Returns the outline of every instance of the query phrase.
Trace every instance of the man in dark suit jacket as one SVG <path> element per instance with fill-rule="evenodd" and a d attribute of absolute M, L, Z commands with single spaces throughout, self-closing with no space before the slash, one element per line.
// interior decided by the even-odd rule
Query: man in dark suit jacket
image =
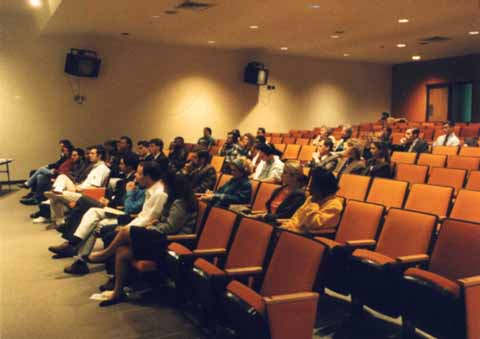
<path fill-rule="evenodd" d="M 323 168 L 328 171 L 331 172 L 337 167 L 339 156 L 332 153 L 334 146 L 334 142 L 330 139 L 324 139 L 320 141 L 318 151 L 313 154 L 313 158 L 311 164 L 311 168 L 319 167 Z"/>
<path fill-rule="evenodd" d="M 186 175 L 189 179 L 191 183 L 194 193 L 204 193 L 208 190 L 212 191 L 215 185 L 217 176 L 216 171 L 210 164 L 208 164 L 210 156 L 209 151 L 201 149 L 195 153 L 193 153 L 190 161 L 186 164 L 182 170 L 182 173 Z"/>
<path fill-rule="evenodd" d="M 419 138 L 420 130 L 417 128 L 410 128 L 405 133 L 405 138 L 402 139 L 400 145 L 393 145 L 391 149 L 395 151 L 408 152 L 423 153 L 428 152 L 428 147 L 429 149 L 428 143 L 423 140 Z"/>

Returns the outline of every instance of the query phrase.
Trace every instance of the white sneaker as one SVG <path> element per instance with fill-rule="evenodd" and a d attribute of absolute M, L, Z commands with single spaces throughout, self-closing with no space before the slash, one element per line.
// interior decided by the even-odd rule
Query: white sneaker
<path fill-rule="evenodd" d="M 34 224 L 45 223 L 49 220 L 48 219 L 44 217 L 40 216 L 41 217 L 38 217 L 32 220 Z"/>

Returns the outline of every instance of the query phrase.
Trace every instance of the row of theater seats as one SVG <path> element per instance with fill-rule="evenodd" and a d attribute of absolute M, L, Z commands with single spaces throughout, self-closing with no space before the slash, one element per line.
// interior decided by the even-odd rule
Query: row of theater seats
<path fill-rule="evenodd" d="M 465 169 L 478 169 L 478 164 L 480 156 L 480 147 L 465 147 L 441 146 L 432 147 L 432 153 L 423 153 L 419 154 L 411 152 L 392 152 L 392 162 L 397 163 L 408 163 L 412 164 L 415 163 L 439 167 L 443 167 L 449 163 L 448 167 L 459 166 L 462 168 L 466 168 L 462 166 L 469 166 Z"/>
<path fill-rule="evenodd" d="M 200 203 L 200 217 L 194 234 L 171 236 L 165 265 L 169 276 L 175 283 L 178 297 L 198 306 L 211 326 L 219 324 L 236 332 L 240 338 L 311 339 L 316 316 L 318 296 L 326 288 L 352 296 L 352 306 L 359 310 L 361 305 L 366 305 L 391 316 L 403 315 L 406 332 L 416 327 L 443 338 L 478 338 L 480 331 L 477 320 L 479 312 L 480 275 L 480 225 L 452 219 L 445 220 L 437 240 L 435 236 L 437 217 L 430 214 L 393 208 L 388 211 L 383 205 L 349 199 L 333 240 L 325 237 L 311 238 L 276 229 L 269 225 L 249 218 L 242 218 L 230 211 Z M 157 270 L 154 262 L 136 261 L 132 266 L 141 272 Z M 320 315 L 330 310 L 319 308 Z"/>
<path fill-rule="evenodd" d="M 433 214 L 441 218 L 450 217 L 469 221 L 480 222 L 480 212 L 471 206 L 480 205 L 480 191 L 476 191 L 464 189 L 460 189 L 454 200 L 454 188 L 452 187 L 427 184 L 414 184 L 409 187 L 409 183 L 405 181 L 345 174 L 341 176 L 339 183 L 340 188 L 337 195 L 349 200 L 357 200 L 380 204 L 388 208 L 401 208 Z"/>

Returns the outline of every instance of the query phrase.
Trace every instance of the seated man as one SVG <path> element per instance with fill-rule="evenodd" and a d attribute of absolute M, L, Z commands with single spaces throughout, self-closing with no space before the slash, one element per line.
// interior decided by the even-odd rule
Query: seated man
<path fill-rule="evenodd" d="M 273 145 L 261 144 L 256 146 L 260 153 L 259 157 L 260 161 L 254 173 L 251 178 L 262 182 L 273 183 L 280 183 L 281 181 L 284 165 L 284 163 L 280 160 L 281 152 L 276 149 Z"/>
<path fill-rule="evenodd" d="M 179 136 L 174 139 L 171 151 L 168 157 L 170 170 L 174 172 L 180 171 L 187 162 L 188 152 L 185 146 L 183 137 Z"/>
<path fill-rule="evenodd" d="M 456 146 L 460 145 L 460 141 L 456 135 L 455 134 L 454 130 L 455 126 L 454 122 L 449 121 L 443 125 L 443 130 L 445 134 L 439 136 L 434 143 L 433 146 Z"/>
<path fill-rule="evenodd" d="M 191 183 L 194 193 L 204 193 L 208 190 L 213 190 L 215 185 L 217 176 L 215 170 L 209 163 L 210 155 L 207 150 L 200 150 L 192 154 L 191 159 L 185 166 L 182 171 L 183 174 L 187 176 Z"/>
<path fill-rule="evenodd" d="M 328 227 L 334 227 L 338 225 L 343 207 L 343 203 L 342 199 L 335 196 L 335 194 L 339 189 L 337 180 L 332 173 L 320 168 L 315 168 L 312 172 L 312 181 L 309 189 L 311 196 L 307 198 L 305 202 L 295 213 L 292 218 L 281 221 L 281 227 L 294 232 L 303 233 L 307 233 Z"/>
<path fill-rule="evenodd" d="M 220 150 L 218 155 L 226 157 L 225 158 L 223 173 L 229 173 L 230 168 L 229 164 L 239 157 L 239 153 L 238 138 L 235 133 L 232 131 L 227 134 L 227 138 L 224 144 Z"/>
<path fill-rule="evenodd" d="M 141 212 L 131 221 L 126 225 L 145 226 L 156 220 L 160 217 L 165 202 L 167 198 L 163 181 L 166 174 L 166 168 L 161 168 L 156 162 L 141 162 L 135 174 L 135 179 L 139 186 L 146 189 L 143 205 Z M 96 237 L 94 231 L 97 226 L 110 225 L 118 224 L 116 220 L 111 220 L 112 214 L 102 208 L 90 208 L 83 218 L 79 226 L 73 235 L 69 237 L 69 241 L 57 247 L 50 247 L 49 250 L 62 256 L 74 256 L 79 249 L 82 255 L 88 255 L 93 248 Z M 88 268 L 81 255 L 73 264 L 65 269 L 65 273 L 80 274 L 88 273 Z M 129 182 L 126 188 L 127 192 L 126 199 L 131 199 L 134 195 L 138 195 L 139 189 L 135 187 L 135 182 Z M 127 209 L 129 203 L 126 200 L 125 213 L 130 213 L 133 211 Z M 134 201 L 137 207 L 139 202 L 144 199 L 138 198 Z"/>
<path fill-rule="evenodd" d="M 139 161 L 149 161 L 153 160 L 153 156 L 150 154 L 149 147 L 149 142 L 145 140 L 141 140 L 137 142 L 137 154 L 139 158 Z"/>
<path fill-rule="evenodd" d="M 210 127 L 205 127 L 203 130 L 203 137 L 199 138 L 197 144 L 200 149 L 203 149 L 210 150 L 211 147 L 215 145 L 215 140 L 212 136 L 212 131 Z"/>
<path fill-rule="evenodd" d="M 419 137 L 421 131 L 417 128 L 411 128 L 406 130 L 405 137 L 401 139 L 401 145 L 392 145 L 392 150 L 395 151 L 408 152 L 423 153 L 428 152 L 428 143 L 423 140 Z"/>
<path fill-rule="evenodd" d="M 46 192 L 45 195 L 50 201 L 51 217 L 53 225 L 57 226 L 64 223 L 64 207 L 70 202 L 77 202 L 82 196 L 81 192 L 86 189 L 102 187 L 106 184 L 110 171 L 104 162 L 105 152 L 103 146 L 99 145 L 90 148 L 89 156 L 90 161 L 93 166 L 85 180 L 77 186 L 67 175 L 62 175 L 58 177 L 55 183 L 53 192 Z"/>
<path fill-rule="evenodd" d="M 110 179 L 115 178 L 121 178 L 122 174 L 119 167 L 120 159 L 123 155 L 128 154 L 132 156 L 138 156 L 132 152 L 133 143 L 131 138 L 127 136 L 121 136 L 117 143 L 117 149 L 113 158 L 110 162 Z"/>
<path fill-rule="evenodd" d="M 339 156 L 332 153 L 334 147 L 334 143 L 329 139 L 324 139 L 319 142 L 318 152 L 313 153 L 313 158 L 311 164 L 311 168 L 319 167 L 323 168 L 331 173 L 335 169 L 338 163 Z"/>
<path fill-rule="evenodd" d="M 162 166 L 162 168 L 166 164 L 168 164 L 168 159 L 164 153 L 163 151 L 164 145 L 163 140 L 159 138 L 155 138 L 150 140 L 149 145 L 149 150 L 152 157 L 153 158 L 149 160 L 152 160 L 156 162 Z"/>
<path fill-rule="evenodd" d="M 338 163 L 336 167 L 333 172 L 338 179 L 342 174 L 362 174 L 365 169 L 365 161 L 361 159 L 363 151 L 362 147 L 359 142 L 355 139 L 351 139 L 346 143 L 345 150 L 343 153 L 342 158 Z"/>

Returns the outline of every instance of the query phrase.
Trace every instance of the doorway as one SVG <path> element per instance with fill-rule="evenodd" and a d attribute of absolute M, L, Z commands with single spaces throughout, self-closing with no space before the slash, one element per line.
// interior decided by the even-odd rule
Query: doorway
<path fill-rule="evenodd" d="M 448 120 L 450 108 L 450 95 L 451 93 L 449 84 L 440 84 L 438 85 L 427 85 L 427 121 L 435 122 L 436 121 L 444 121 Z"/>

